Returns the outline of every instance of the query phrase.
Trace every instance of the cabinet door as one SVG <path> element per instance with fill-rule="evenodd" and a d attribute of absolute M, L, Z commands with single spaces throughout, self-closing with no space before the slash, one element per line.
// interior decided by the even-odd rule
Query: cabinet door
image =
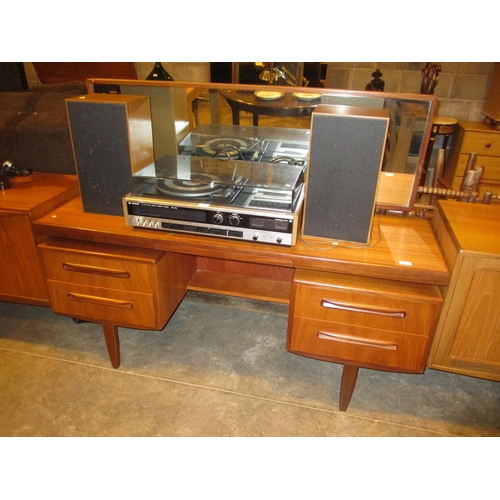
<path fill-rule="evenodd" d="M 437 343 L 432 356 L 430 366 L 468 375 L 500 380 L 500 260 L 491 258 L 479 258 L 469 255 L 463 258 L 456 283 L 447 299 L 449 305 L 445 309 L 441 324 L 438 329 Z"/>
<path fill-rule="evenodd" d="M 28 214 L 17 212 L 0 211 L 0 250 L 1 254 L 0 263 L 0 300 L 13 300 L 17 302 L 24 302 L 48 305 L 48 294 L 42 269 L 34 239 Z"/>

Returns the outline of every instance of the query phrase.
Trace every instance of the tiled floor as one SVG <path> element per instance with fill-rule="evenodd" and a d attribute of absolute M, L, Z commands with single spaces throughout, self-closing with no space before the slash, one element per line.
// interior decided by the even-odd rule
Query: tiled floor
<path fill-rule="evenodd" d="M 48 308 L 0 302 L 0 436 L 479 436 L 500 436 L 500 383 L 427 369 L 423 375 L 388 373 L 361 369 L 350 405 L 346 412 L 337 411 L 341 366 L 297 356 L 286 351 L 287 306 L 190 292 L 162 332 L 121 329 L 122 366 L 115 371 L 109 362 L 100 325 L 90 323 L 76 324 L 72 319 L 56 315 Z"/>

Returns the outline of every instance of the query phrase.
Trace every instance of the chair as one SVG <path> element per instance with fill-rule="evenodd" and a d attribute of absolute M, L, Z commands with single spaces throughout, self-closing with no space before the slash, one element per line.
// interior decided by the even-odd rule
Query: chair
<path fill-rule="evenodd" d="M 433 125 L 427 151 L 422 173 L 420 185 L 425 185 L 427 176 L 434 147 L 438 138 L 442 136 L 442 144 L 439 148 L 444 150 L 443 169 L 446 168 L 446 151 L 450 137 L 454 134 L 456 126 L 458 122 L 457 118 L 442 116 L 436 116 L 433 120 Z"/>

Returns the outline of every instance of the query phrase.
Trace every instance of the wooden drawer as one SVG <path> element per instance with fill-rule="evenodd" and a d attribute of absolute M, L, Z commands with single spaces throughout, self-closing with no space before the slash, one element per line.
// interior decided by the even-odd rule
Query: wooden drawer
<path fill-rule="evenodd" d="M 132 291 L 137 291 L 143 293 L 154 293 L 155 282 L 155 266 L 165 253 L 146 249 L 132 249 L 124 247 L 98 244 L 89 244 L 85 242 L 78 242 L 77 246 L 67 241 L 61 242 L 55 241 L 40 244 L 44 263 L 48 279 Z"/>
<path fill-rule="evenodd" d="M 490 191 L 494 194 L 500 194 L 500 182 L 493 182 L 495 181 L 485 182 L 484 181 L 480 183 L 478 193 L 478 199 L 482 199 L 486 191 Z M 462 179 L 461 177 L 455 177 L 452 184 L 452 188 L 457 191 L 459 191 L 461 185 Z"/>
<path fill-rule="evenodd" d="M 195 261 L 193 257 L 176 253 L 76 240 L 68 240 L 60 238 L 52 238 L 38 245 L 45 267 L 51 308 L 56 312 L 76 318 L 126 327 L 134 327 L 148 329 L 162 329 L 186 293 L 188 283 L 195 271 Z"/>
<path fill-rule="evenodd" d="M 500 157 L 476 156 L 475 167 L 483 167 L 484 169 L 482 175 L 481 182 L 486 181 L 495 181 L 500 182 Z M 469 157 L 468 155 L 460 155 L 455 174 L 455 176 L 459 177 L 461 182 Z"/>
<path fill-rule="evenodd" d="M 287 340 L 288 351 L 322 360 L 380 369 L 418 373 L 424 370 L 431 339 L 437 323 L 442 304 L 442 298 L 438 287 L 331 273 L 297 270 L 294 277 Z"/>
<path fill-rule="evenodd" d="M 428 336 L 436 321 L 442 298 L 437 287 L 415 284 L 401 283 L 387 280 L 373 279 L 338 274 L 297 271 L 294 279 L 293 296 L 293 316 L 350 325 Z"/>
<path fill-rule="evenodd" d="M 288 351 L 322 360 L 343 363 L 350 363 L 370 368 L 419 373 L 424 371 L 430 342 L 427 337 L 371 328 L 358 327 L 350 325 L 314 320 L 307 318 L 294 318 L 287 345 Z"/>
<path fill-rule="evenodd" d="M 466 131 L 461 147 L 461 154 L 465 154 L 476 153 L 476 155 L 495 156 L 500 156 L 500 134 L 484 132 L 476 132 Z"/>
<path fill-rule="evenodd" d="M 156 320 L 154 295 L 127 291 L 51 280 L 47 280 L 52 310 L 57 313 L 91 321 L 113 323 L 120 325 L 135 326 L 143 328 L 162 328 Z"/>

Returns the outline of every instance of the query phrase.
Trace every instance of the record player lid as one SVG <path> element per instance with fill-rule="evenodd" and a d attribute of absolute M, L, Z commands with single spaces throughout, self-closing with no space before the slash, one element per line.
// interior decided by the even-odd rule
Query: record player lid
<path fill-rule="evenodd" d="M 246 161 L 223 160 L 211 158 L 186 156 L 166 155 L 134 174 L 133 179 L 135 185 L 142 182 L 149 182 L 153 180 L 173 180 L 194 181 L 198 182 L 204 178 L 209 185 L 232 185 L 237 186 L 244 185 L 248 187 L 265 187 L 288 191 L 293 190 L 303 182 L 303 168 L 299 165 L 259 163 Z"/>
<path fill-rule="evenodd" d="M 191 149 L 205 145 L 206 142 L 217 138 L 221 139 L 228 138 L 240 143 L 242 147 L 258 147 L 262 141 L 285 141 L 302 142 L 308 144 L 310 139 L 310 129 L 301 129 L 277 127 L 267 127 L 263 126 L 255 127 L 242 125 L 212 124 L 200 124 L 182 140 L 179 146 L 181 150 L 186 149 Z"/>

